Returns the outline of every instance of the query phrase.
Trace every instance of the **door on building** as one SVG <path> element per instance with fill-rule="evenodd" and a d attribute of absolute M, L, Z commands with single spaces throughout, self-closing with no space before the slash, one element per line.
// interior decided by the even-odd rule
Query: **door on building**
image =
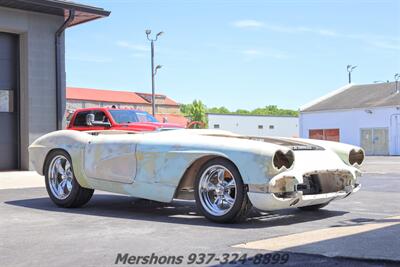
<path fill-rule="evenodd" d="M 362 129 L 360 130 L 361 138 L 361 146 L 365 151 L 366 155 L 388 155 L 389 153 L 389 147 L 388 128 L 365 128 L 367 129 Z"/>
<path fill-rule="evenodd" d="M 393 149 L 394 155 L 400 155 L 400 114 L 395 114 L 391 116 L 391 138 L 393 145 Z"/>
<path fill-rule="evenodd" d="M 18 128 L 19 114 L 18 102 L 19 98 L 18 77 L 19 69 L 18 71 L 19 42 L 18 35 L 0 32 L 0 124 L 1 128 L 0 133 L 0 170 L 10 170 L 19 168 L 19 135 Z"/>
<path fill-rule="evenodd" d="M 324 140 L 340 142 L 340 130 L 338 129 L 311 129 L 313 130 L 309 130 L 309 138 L 312 139 Z"/>

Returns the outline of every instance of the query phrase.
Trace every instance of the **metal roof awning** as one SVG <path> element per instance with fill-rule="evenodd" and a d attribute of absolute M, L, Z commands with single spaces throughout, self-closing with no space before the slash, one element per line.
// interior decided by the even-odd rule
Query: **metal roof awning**
<path fill-rule="evenodd" d="M 111 12 L 105 10 L 101 8 L 80 4 L 69 1 L 55 0 L 0 0 L 0 7 L 5 7 L 37 12 L 42 13 L 54 15 L 63 16 L 65 20 L 68 18 L 70 10 L 75 10 L 75 16 L 73 20 L 68 24 L 68 28 L 69 27 L 83 23 L 100 18 L 109 16 Z"/>

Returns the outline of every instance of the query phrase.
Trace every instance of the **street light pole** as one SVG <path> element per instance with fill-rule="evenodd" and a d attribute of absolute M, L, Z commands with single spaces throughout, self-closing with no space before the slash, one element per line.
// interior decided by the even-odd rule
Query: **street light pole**
<path fill-rule="evenodd" d="M 400 88 L 398 88 L 398 81 L 400 78 L 400 74 L 398 73 L 397 72 L 394 76 L 395 81 L 395 85 L 396 89 L 395 93 L 400 93 Z"/>
<path fill-rule="evenodd" d="M 348 78 L 348 82 L 350 85 L 351 81 L 351 75 L 352 71 L 358 66 L 347 65 Z"/>
<path fill-rule="evenodd" d="M 155 41 L 151 40 L 151 65 L 152 81 L 151 79 L 152 85 L 152 112 L 153 118 L 155 115 L 155 109 L 156 111 L 155 104 L 155 80 L 154 63 L 154 42 Z"/>
<path fill-rule="evenodd" d="M 146 30 L 146 34 L 147 38 L 151 43 L 151 73 L 152 93 L 152 115 L 155 116 L 156 107 L 155 98 L 155 76 L 157 72 L 157 69 L 159 69 L 163 66 L 159 65 L 158 64 L 155 68 L 154 66 L 154 43 L 163 32 L 159 32 L 154 39 L 150 38 L 149 35 L 151 34 L 151 30 Z"/>

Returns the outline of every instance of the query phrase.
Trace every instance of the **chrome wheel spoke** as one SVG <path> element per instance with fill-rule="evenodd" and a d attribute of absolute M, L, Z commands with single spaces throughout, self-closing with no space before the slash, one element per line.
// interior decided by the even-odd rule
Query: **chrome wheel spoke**
<path fill-rule="evenodd" d="M 60 184 L 59 182 L 57 189 L 58 189 L 58 193 L 61 197 L 62 196 L 65 194 L 65 181 L 67 180 L 62 180 Z"/>
<path fill-rule="evenodd" d="M 207 182 L 206 189 L 208 191 L 215 191 L 217 189 L 216 185 L 210 182 L 208 184 Z"/>
<path fill-rule="evenodd" d="M 214 203 L 217 207 L 221 208 L 223 204 L 223 198 L 221 196 L 217 196 L 214 201 Z"/>
<path fill-rule="evenodd" d="M 217 173 L 218 183 L 223 184 L 224 180 L 225 170 L 223 169 L 218 169 Z"/>
<path fill-rule="evenodd" d="M 70 192 L 72 189 L 72 180 L 68 178 L 66 184 L 67 190 Z"/>
<path fill-rule="evenodd" d="M 65 171 L 63 167 L 62 166 L 61 159 L 57 159 L 55 163 L 55 165 L 56 169 L 59 174 L 64 175 L 65 173 Z"/>
<path fill-rule="evenodd" d="M 69 162 L 70 161 L 66 161 L 64 169 L 65 171 L 65 175 L 70 176 L 71 172 L 71 166 Z"/>
<path fill-rule="evenodd" d="M 236 200 L 229 195 L 230 194 L 225 194 L 224 197 L 225 202 L 230 206 L 233 206 L 235 201 Z"/>
<path fill-rule="evenodd" d="M 234 189 L 236 186 L 235 180 L 233 178 L 232 180 L 228 182 L 225 186 L 226 189 Z"/>

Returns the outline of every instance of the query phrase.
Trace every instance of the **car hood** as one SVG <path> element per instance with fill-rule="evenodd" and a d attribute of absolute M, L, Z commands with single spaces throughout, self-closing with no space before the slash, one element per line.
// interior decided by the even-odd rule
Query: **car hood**
<path fill-rule="evenodd" d="M 244 139 L 249 140 L 269 143 L 281 146 L 287 147 L 293 150 L 324 150 L 324 148 L 318 144 L 316 144 L 305 139 L 294 138 L 276 137 L 262 137 L 248 136 L 236 134 L 231 132 L 222 130 L 206 129 L 183 129 L 169 134 L 187 134 L 207 136 L 219 137 L 239 139 Z"/>

